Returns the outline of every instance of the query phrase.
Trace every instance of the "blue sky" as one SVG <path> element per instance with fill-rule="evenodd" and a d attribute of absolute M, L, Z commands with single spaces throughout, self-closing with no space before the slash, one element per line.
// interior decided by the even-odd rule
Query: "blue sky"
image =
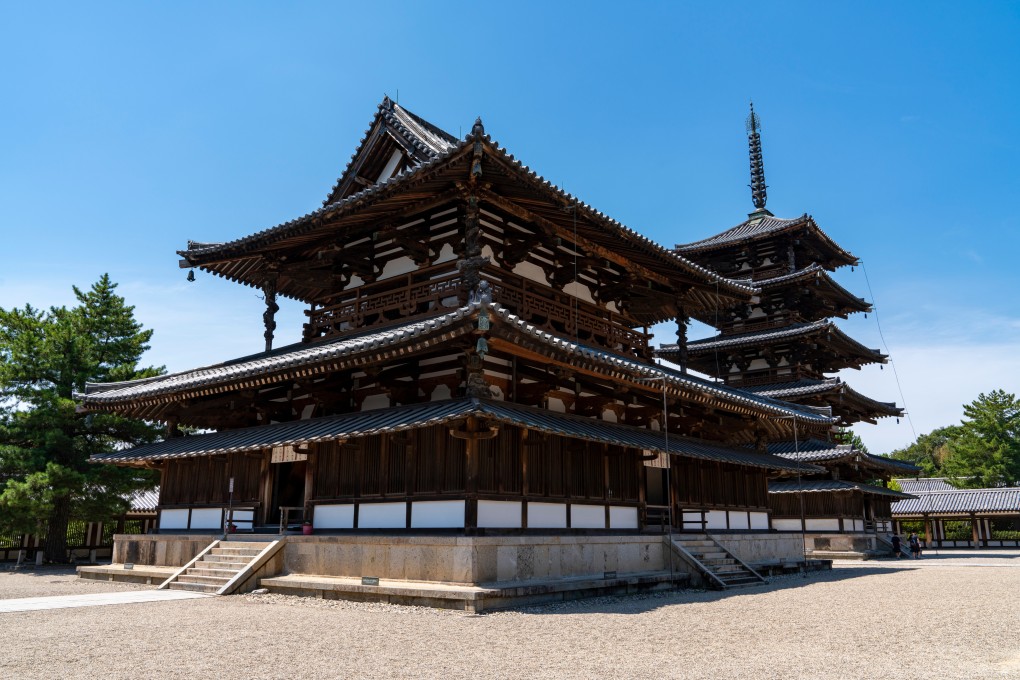
<path fill-rule="evenodd" d="M 536 3 L 182 3 L 8 4 L 0 8 L 0 226 L 5 250 L 0 275 L 0 307 L 69 303 L 71 284 L 86 285 L 108 271 L 155 335 L 149 361 L 177 371 L 259 350 L 261 303 L 254 292 L 204 274 L 188 285 L 174 253 L 190 239 L 222 241 L 274 225 L 318 207 L 348 160 L 384 93 L 456 135 L 481 115 L 490 134 L 543 176 L 662 244 L 694 241 L 740 222 L 750 210 L 744 120 L 751 97 L 762 118 L 769 209 L 781 217 L 810 212 L 828 233 L 864 261 L 880 319 L 918 434 L 960 419 L 962 403 L 998 386 L 1016 392 L 1020 375 L 1020 277 L 1015 261 L 1020 245 L 1017 113 L 1020 109 L 1020 3 Z M 873 367 L 843 377 L 878 399 L 901 401 L 891 368 Z M 909 423 L 857 428 L 874 451 L 885 451 L 913 439 Z M 843 323 L 846 330 L 869 346 L 883 347 L 873 314 Z M 279 343 L 299 338 L 302 310 L 290 304 L 280 320 Z M 851 291 L 870 296 L 861 268 L 837 275 Z"/>

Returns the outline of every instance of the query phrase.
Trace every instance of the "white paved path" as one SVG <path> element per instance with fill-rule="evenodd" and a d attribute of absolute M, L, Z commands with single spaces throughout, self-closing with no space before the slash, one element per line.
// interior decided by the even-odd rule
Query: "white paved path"
<path fill-rule="evenodd" d="M 126 604 L 199 598 L 213 596 L 208 594 L 173 590 L 134 590 L 118 592 L 8 599 L 0 599 L 0 613 L 108 605 Z"/>

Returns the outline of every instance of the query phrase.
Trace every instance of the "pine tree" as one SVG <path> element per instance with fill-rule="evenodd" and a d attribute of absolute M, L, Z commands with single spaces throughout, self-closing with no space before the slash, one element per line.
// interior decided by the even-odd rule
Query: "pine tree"
<path fill-rule="evenodd" d="M 1007 393 L 1003 390 L 995 390 L 988 394 L 983 393 L 972 403 L 964 406 L 965 419 L 960 429 L 960 435 L 950 443 L 950 453 L 944 466 L 947 474 L 955 479 L 959 486 L 974 488 L 1020 485 L 1020 402 L 1014 394 Z"/>
<path fill-rule="evenodd" d="M 36 532 L 45 535 L 44 553 L 51 562 L 67 561 L 67 526 L 72 519 L 95 521 L 113 518 L 128 509 L 124 496 L 134 490 L 152 487 L 158 480 L 148 471 L 89 464 L 90 455 L 155 440 L 160 434 L 155 425 L 108 414 L 78 414 L 73 395 L 84 390 L 86 382 L 107 382 L 161 375 L 163 368 L 137 368 L 142 355 L 149 347 L 152 331 L 144 329 L 134 318 L 134 309 L 115 293 L 116 286 L 105 273 L 87 292 L 74 287 L 77 304 L 71 308 L 60 307 L 42 311 L 27 305 L 22 309 L 0 310 L 0 531 Z"/>

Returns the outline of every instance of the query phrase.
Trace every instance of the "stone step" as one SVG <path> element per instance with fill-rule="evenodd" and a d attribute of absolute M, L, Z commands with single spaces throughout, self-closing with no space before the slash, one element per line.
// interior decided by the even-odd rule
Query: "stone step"
<path fill-rule="evenodd" d="M 231 569 L 211 568 L 202 566 L 188 568 L 187 573 L 193 575 L 224 577 L 231 578 L 238 573 L 239 569 Z"/>
<path fill-rule="evenodd" d="M 177 582 L 184 583 L 193 583 L 214 585 L 221 587 L 230 581 L 230 577 L 208 576 L 188 574 L 184 574 L 178 577 Z"/>
<path fill-rule="evenodd" d="M 724 588 L 732 588 L 747 587 L 762 584 L 762 581 L 753 577 L 747 577 L 747 578 L 727 580 L 724 580 Z"/>
<path fill-rule="evenodd" d="M 261 551 L 241 548 L 218 548 L 212 548 L 208 554 L 216 556 L 227 556 L 242 557 L 249 560 L 259 555 Z"/>
<path fill-rule="evenodd" d="M 713 566 L 711 570 L 717 575 L 739 573 L 749 573 L 740 565 L 733 564 L 729 565 L 721 565 Z"/>
<path fill-rule="evenodd" d="M 212 555 L 208 554 L 203 556 L 200 562 L 228 564 L 246 564 L 252 560 L 232 555 Z"/>
<path fill-rule="evenodd" d="M 689 550 L 692 549 L 715 548 L 714 542 L 710 541 L 697 541 L 677 540 L 676 543 Z"/>
<path fill-rule="evenodd" d="M 175 581 L 169 584 L 168 588 L 174 590 L 183 590 L 196 592 L 213 593 L 217 593 L 222 586 L 207 584 L 183 582 L 179 581 Z"/>
<path fill-rule="evenodd" d="M 688 551 L 700 561 L 724 559 L 732 559 L 728 553 L 719 551 L 703 552 L 698 552 Z"/>

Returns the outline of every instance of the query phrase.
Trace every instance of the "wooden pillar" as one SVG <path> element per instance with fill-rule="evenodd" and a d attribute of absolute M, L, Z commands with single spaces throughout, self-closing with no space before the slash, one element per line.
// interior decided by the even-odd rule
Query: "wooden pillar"
<path fill-rule="evenodd" d="M 265 298 L 266 309 L 263 315 L 265 330 L 264 335 L 266 352 L 271 351 L 276 327 L 275 315 L 279 310 L 279 306 L 276 300 L 277 291 L 275 277 L 270 277 L 265 282 L 263 286 L 263 290 Z"/>
<path fill-rule="evenodd" d="M 272 472 L 270 463 L 272 454 L 271 449 L 263 450 L 263 456 L 260 467 L 260 509 L 258 513 L 259 517 L 253 519 L 262 525 L 267 525 L 270 516 L 271 510 L 270 506 L 272 502 Z"/>
<path fill-rule="evenodd" d="M 316 481 L 318 452 L 315 447 L 318 445 L 311 444 L 306 458 L 303 517 L 304 521 L 312 521 L 313 506 L 312 502 L 315 496 L 315 489 Z"/>
<path fill-rule="evenodd" d="M 925 542 L 925 547 L 931 547 L 932 543 L 932 522 L 928 516 L 925 516 L 924 520 Z"/>
<path fill-rule="evenodd" d="M 980 542 L 979 529 L 978 525 L 978 521 L 973 513 L 970 515 L 972 527 L 972 541 L 974 549 L 978 549 L 981 547 Z"/>

